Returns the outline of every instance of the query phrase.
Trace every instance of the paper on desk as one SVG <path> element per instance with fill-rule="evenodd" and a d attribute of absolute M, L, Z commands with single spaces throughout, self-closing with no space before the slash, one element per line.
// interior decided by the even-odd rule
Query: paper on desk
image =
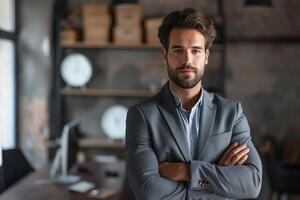
<path fill-rule="evenodd" d="M 94 188 L 95 188 L 95 184 L 87 181 L 81 181 L 79 182 L 74 184 L 69 187 L 70 190 L 76 192 L 84 193 L 89 191 Z"/>
<path fill-rule="evenodd" d="M 103 188 L 98 188 L 100 189 L 95 189 L 88 193 L 88 196 L 94 198 L 102 199 L 106 199 L 110 197 L 111 197 L 117 193 L 111 189 Z"/>

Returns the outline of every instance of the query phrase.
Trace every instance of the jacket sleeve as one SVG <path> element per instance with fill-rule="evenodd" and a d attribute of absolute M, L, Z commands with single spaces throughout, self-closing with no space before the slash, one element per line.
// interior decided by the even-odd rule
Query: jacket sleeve
<path fill-rule="evenodd" d="M 128 112 L 126 122 L 126 167 L 128 179 L 131 186 L 135 195 L 136 199 L 150 200 L 155 199 L 159 200 L 160 199 L 166 200 L 167 199 L 177 200 L 181 200 L 185 199 L 186 193 L 186 188 L 184 183 L 176 182 L 168 180 L 160 176 L 159 171 L 159 164 L 155 153 L 152 146 L 151 138 L 148 127 L 147 128 L 147 123 L 141 111 L 136 107 L 132 107 Z"/>
<path fill-rule="evenodd" d="M 215 193 L 221 196 L 237 199 L 250 198 L 256 198 L 258 195 L 261 187 L 262 181 L 262 167 L 260 158 L 251 140 L 250 131 L 250 127 L 241 107 L 240 103 L 237 103 L 237 112 L 232 132 L 232 137 L 231 142 L 246 143 L 250 151 L 248 155 L 248 159 L 243 165 L 229 166 L 219 166 L 213 163 L 208 162 L 204 161 L 191 161 L 191 190 L 197 190 L 211 192 Z M 200 184 L 204 182 L 208 183 L 206 187 L 202 184 Z"/>

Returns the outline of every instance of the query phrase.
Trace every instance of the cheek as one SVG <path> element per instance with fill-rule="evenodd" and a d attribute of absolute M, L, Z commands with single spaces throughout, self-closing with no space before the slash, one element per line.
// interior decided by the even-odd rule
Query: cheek
<path fill-rule="evenodd" d="M 195 57 L 194 60 L 194 65 L 203 66 L 204 64 L 205 66 L 206 60 L 205 56 L 198 56 L 200 57 Z"/>
<path fill-rule="evenodd" d="M 180 63 L 180 59 L 177 57 L 179 56 L 169 55 L 167 57 L 168 64 L 169 62 L 170 67 L 175 66 L 176 66 Z"/>

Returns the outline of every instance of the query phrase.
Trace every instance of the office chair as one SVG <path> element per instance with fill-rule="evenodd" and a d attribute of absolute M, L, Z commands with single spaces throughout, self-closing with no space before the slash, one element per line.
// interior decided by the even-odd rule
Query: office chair
<path fill-rule="evenodd" d="M 123 199 L 130 200 L 135 200 L 135 197 L 131 188 L 129 184 L 129 182 L 126 175 L 125 176 L 124 180 L 122 184 L 122 188 L 120 194 L 119 194 L 117 199 L 120 200 L 125 200 Z"/>
<path fill-rule="evenodd" d="M 282 165 L 278 162 L 270 158 L 266 158 L 266 165 L 268 173 L 270 186 L 271 187 L 270 200 L 272 197 L 273 190 L 274 191 L 279 193 L 278 198 L 281 199 L 281 195 L 284 194 L 300 194 L 300 166 L 284 166 Z"/>
<path fill-rule="evenodd" d="M 15 183 L 23 177 L 28 174 L 34 170 L 30 164 L 29 164 L 24 155 L 20 149 L 9 149 L 7 150 L 3 150 L 3 169 L 4 189 L 6 189 Z"/>
<path fill-rule="evenodd" d="M 0 195 L 4 190 L 4 182 L 3 171 L 2 166 L 0 166 Z"/>

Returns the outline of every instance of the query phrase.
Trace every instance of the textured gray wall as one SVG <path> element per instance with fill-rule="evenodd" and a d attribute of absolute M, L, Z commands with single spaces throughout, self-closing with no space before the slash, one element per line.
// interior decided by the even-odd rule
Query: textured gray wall
<path fill-rule="evenodd" d="M 229 37 L 237 36 L 235 37 L 242 36 L 299 36 L 300 32 L 300 24 L 299 22 L 300 14 L 299 10 L 300 6 L 300 0 L 272 0 L 272 7 L 260 6 L 245 6 L 245 0 L 224 0 L 224 2 L 227 24 L 227 33 Z"/>
<path fill-rule="evenodd" d="M 300 94 L 300 83 L 299 79 L 300 71 L 300 44 L 279 44 L 275 43 L 257 44 L 247 44 L 242 43 L 238 44 L 231 44 L 228 48 L 227 70 L 228 72 L 226 88 L 228 96 L 233 99 L 240 100 L 243 104 L 244 109 L 247 115 L 252 128 L 252 133 L 256 140 L 265 134 L 271 134 L 276 138 L 281 140 L 290 137 L 299 137 L 300 129 L 299 125 L 300 119 L 300 106 L 299 102 Z"/>
<path fill-rule="evenodd" d="M 300 127 L 299 129 L 300 115 L 299 93 L 300 87 L 299 77 L 300 67 L 300 43 L 270 41 L 272 42 L 229 42 L 227 48 L 227 63 L 226 90 L 228 97 L 241 101 L 252 128 L 254 139 L 259 140 L 264 134 L 269 134 L 281 141 L 287 138 L 300 137 Z M 230 38 L 234 37 L 238 38 L 247 37 L 262 37 L 269 38 L 280 37 L 284 38 L 298 36 L 300 35 L 300 1 L 294 0 L 272 0 L 272 7 L 254 6 L 245 6 L 244 1 L 236 0 L 225 0 L 225 6 L 228 37 Z"/>
<path fill-rule="evenodd" d="M 20 49 L 19 82 L 20 102 L 19 100 L 20 118 L 20 144 L 26 155 L 33 165 L 37 168 L 44 166 L 47 161 L 47 154 L 46 143 L 49 133 L 49 118 L 48 103 L 51 85 L 51 77 L 52 69 L 50 53 L 50 40 L 52 5 L 52 0 L 43 1 L 35 0 L 27 0 L 25 1 L 20 1 Z"/>

